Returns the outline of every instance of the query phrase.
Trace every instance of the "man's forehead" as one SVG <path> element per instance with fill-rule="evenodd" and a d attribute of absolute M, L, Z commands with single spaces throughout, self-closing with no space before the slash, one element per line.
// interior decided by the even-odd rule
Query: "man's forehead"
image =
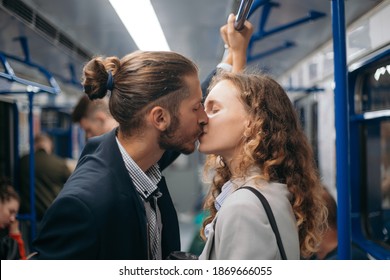
<path fill-rule="evenodd" d="M 188 89 L 190 90 L 190 94 L 189 98 L 198 99 L 203 99 L 201 87 L 199 79 L 197 75 L 193 75 L 188 77 L 187 76 L 187 81 Z"/>

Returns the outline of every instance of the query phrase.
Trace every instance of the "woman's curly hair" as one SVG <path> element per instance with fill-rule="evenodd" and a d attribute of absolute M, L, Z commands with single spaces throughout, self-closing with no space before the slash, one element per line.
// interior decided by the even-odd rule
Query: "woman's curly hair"
<path fill-rule="evenodd" d="M 283 183 L 287 185 L 289 191 L 292 195 L 291 204 L 296 218 L 299 231 L 300 251 L 302 257 L 308 257 L 314 253 L 321 240 L 322 233 L 326 226 L 326 220 L 327 212 L 321 197 L 322 187 L 311 147 L 300 125 L 295 111 L 290 100 L 281 86 L 269 76 L 259 74 L 231 73 L 223 72 L 215 77 L 210 85 L 210 89 L 223 79 L 228 81 L 239 91 L 239 98 L 249 115 L 251 122 L 250 127 L 243 137 L 242 149 L 238 160 L 240 164 L 234 174 L 244 178 L 251 166 L 258 166 L 262 172 L 258 177 L 266 181 Z M 214 203 L 216 197 L 220 194 L 223 184 L 231 178 L 232 172 L 218 155 L 208 155 L 205 166 L 205 177 L 212 175 L 211 188 L 205 200 L 205 209 L 209 211 L 210 215 L 204 222 L 203 227 L 213 220 L 217 212 Z M 204 239 L 203 228 L 201 232 Z"/>

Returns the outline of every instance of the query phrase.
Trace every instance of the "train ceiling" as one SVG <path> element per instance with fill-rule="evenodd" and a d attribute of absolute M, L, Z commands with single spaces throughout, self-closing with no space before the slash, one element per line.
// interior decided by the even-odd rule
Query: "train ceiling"
<path fill-rule="evenodd" d="M 136 45 L 125 29 L 108 0 L 0 0 L 0 51 L 20 57 L 25 55 L 21 47 L 20 38 L 27 38 L 30 60 L 45 67 L 64 82 L 77 82 L 81 74 L 80 70 L 88 57 L 98 54 L 122 56 L 137 49 Z M 331 0 L 255 0 L 254 3 L 260 4 L 249 19 L 254 25 L 257 38 L 250 47 L 249 65 L 265 69 L 275 76 L 280 75 L 332 37 L 331 17 Z M 223 55 L 223 45 L 219 35 L 219 27 L 225 23 L 228 13 L 237 11 L 239 0 L 151 0 L 171 49 L 190 57 L 199 65 L 201 78 L 214 68 Z M 351 22 L 372 7 L 384 1 L 376 0 L 345 0 L 346 22 Z M 34 75 L 21 66 L 14 65 L 25 76 Z M 128 11 L 130 16 L 137 11 Z"/>

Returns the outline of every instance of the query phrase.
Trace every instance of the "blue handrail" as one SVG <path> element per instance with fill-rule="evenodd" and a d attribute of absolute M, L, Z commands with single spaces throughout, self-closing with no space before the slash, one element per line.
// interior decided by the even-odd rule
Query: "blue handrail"
<path fill-rule="evenodd" d="M 347 75 L 346 44 L 346 32 L 345 21 L 344 0 L 332 0 L 332 19 L 333 37 L 334 59 L 335 91 L 334 89 L 335 113 L 336 145 L 336 180 L 338 204 L 337 214 L 338 218 L 338 259 L 351 259 L 351 220 L 350 215 L 351 209 L 350 194 L 348 145 L 349 141 L 348 98 Z"/>
<path fill-rule="evenodd" d="M 290 87 L 284 87 L 285 91 L 289 93 L 308 93 L 306 94 L 313 93 L 324 92 L 325 90 L 324 88 L 320 88 L 316 86 L 308 87 L 294 87 L 288 86 Z"/>
<path fill-rule="evenodd" d="M 278 46 L 273 49 L 266 51 L 262 53 L 253 55 L 252 52 L 253 46 L 255 42 L 263 39 L 269 36 L 289 29 L 305 23 L 317 20 L 326 16 L 327 14 L 316 11 L 309 11 L 307 15 L 303 17 L 282 25 L 274 27 L 268 30 L 265 30 L 266 25 L 270 14 L 273 8 L 281 6 L 279 3 L 272 2 L 269 0 L 255 0 L 252 5 L 249 14 L 249 18 L 259 7 L 263 6 L 263 7 L 257 32 L 252 35 L 248 48 L 248 62 L 254 61 L 283 50 L 291 48 L 297 45 L 293 42 L 289 41 L 280 46 Z"/>
<path fill-rule="evenodd" d="M 19 90 L 15 91 L 9 90 L 0 90 L 0 94 L 27 94 L 29 102 L 29 111 L 28 115 L 29 129 L 29 147 L 30 151 L 29 158 L 29 169 L 30 201 L 30 214 L 20 215 L 18 219 L 25 219 L 30 221 L 31 225 L 31 240 L 35 239 L 36 233 L 36 222 L 35 199 L 35 167 L 34 144 L 34 137 L 33 130 L 34 132 L 33 113 L 33 99 L 35 94 L 43 92 L 51 94 L 59 94 L 61 90 L 52 74 L 44 67 L 35 63 L 31 62 L 27 42 L 27 38 L 23 37 L 19 37 L 25 57 L 23 59 L 0 51 L 0 61 L 4 68 L 5 72 L 0 72 L 0 77 L 8 80 L 11 82 L 15 82 L 22 85 L 26 85 L 26 91 Z M 29 67 L 37 69 L 46 77 L 50 86 L 48 86 L 25 79 L 17 76 L 8 61 L 9 60 L 17 61 Z"/>

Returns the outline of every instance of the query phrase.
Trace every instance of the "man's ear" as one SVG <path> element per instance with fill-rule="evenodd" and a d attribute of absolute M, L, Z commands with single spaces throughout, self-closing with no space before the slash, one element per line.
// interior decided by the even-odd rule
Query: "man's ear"
<path fill-rule="evenodd" d="M 165 109 L 159 106 L 154 106 L 151 110 L 148 115 L 148 117 L 150 124 L 154 126 L 157 129 L 161 131 L 165 131 L 168 127 L 170 123 L 170 119 L 171 119 L 169 112 Z"/>
<path fill-rule="evenodd" d="M 102 124 L 106 121 L 107 117 L 107 114 L 101 111 L 96 111 L 94 114 L 93 118 L 98 121 L 98 122 Z"/>

